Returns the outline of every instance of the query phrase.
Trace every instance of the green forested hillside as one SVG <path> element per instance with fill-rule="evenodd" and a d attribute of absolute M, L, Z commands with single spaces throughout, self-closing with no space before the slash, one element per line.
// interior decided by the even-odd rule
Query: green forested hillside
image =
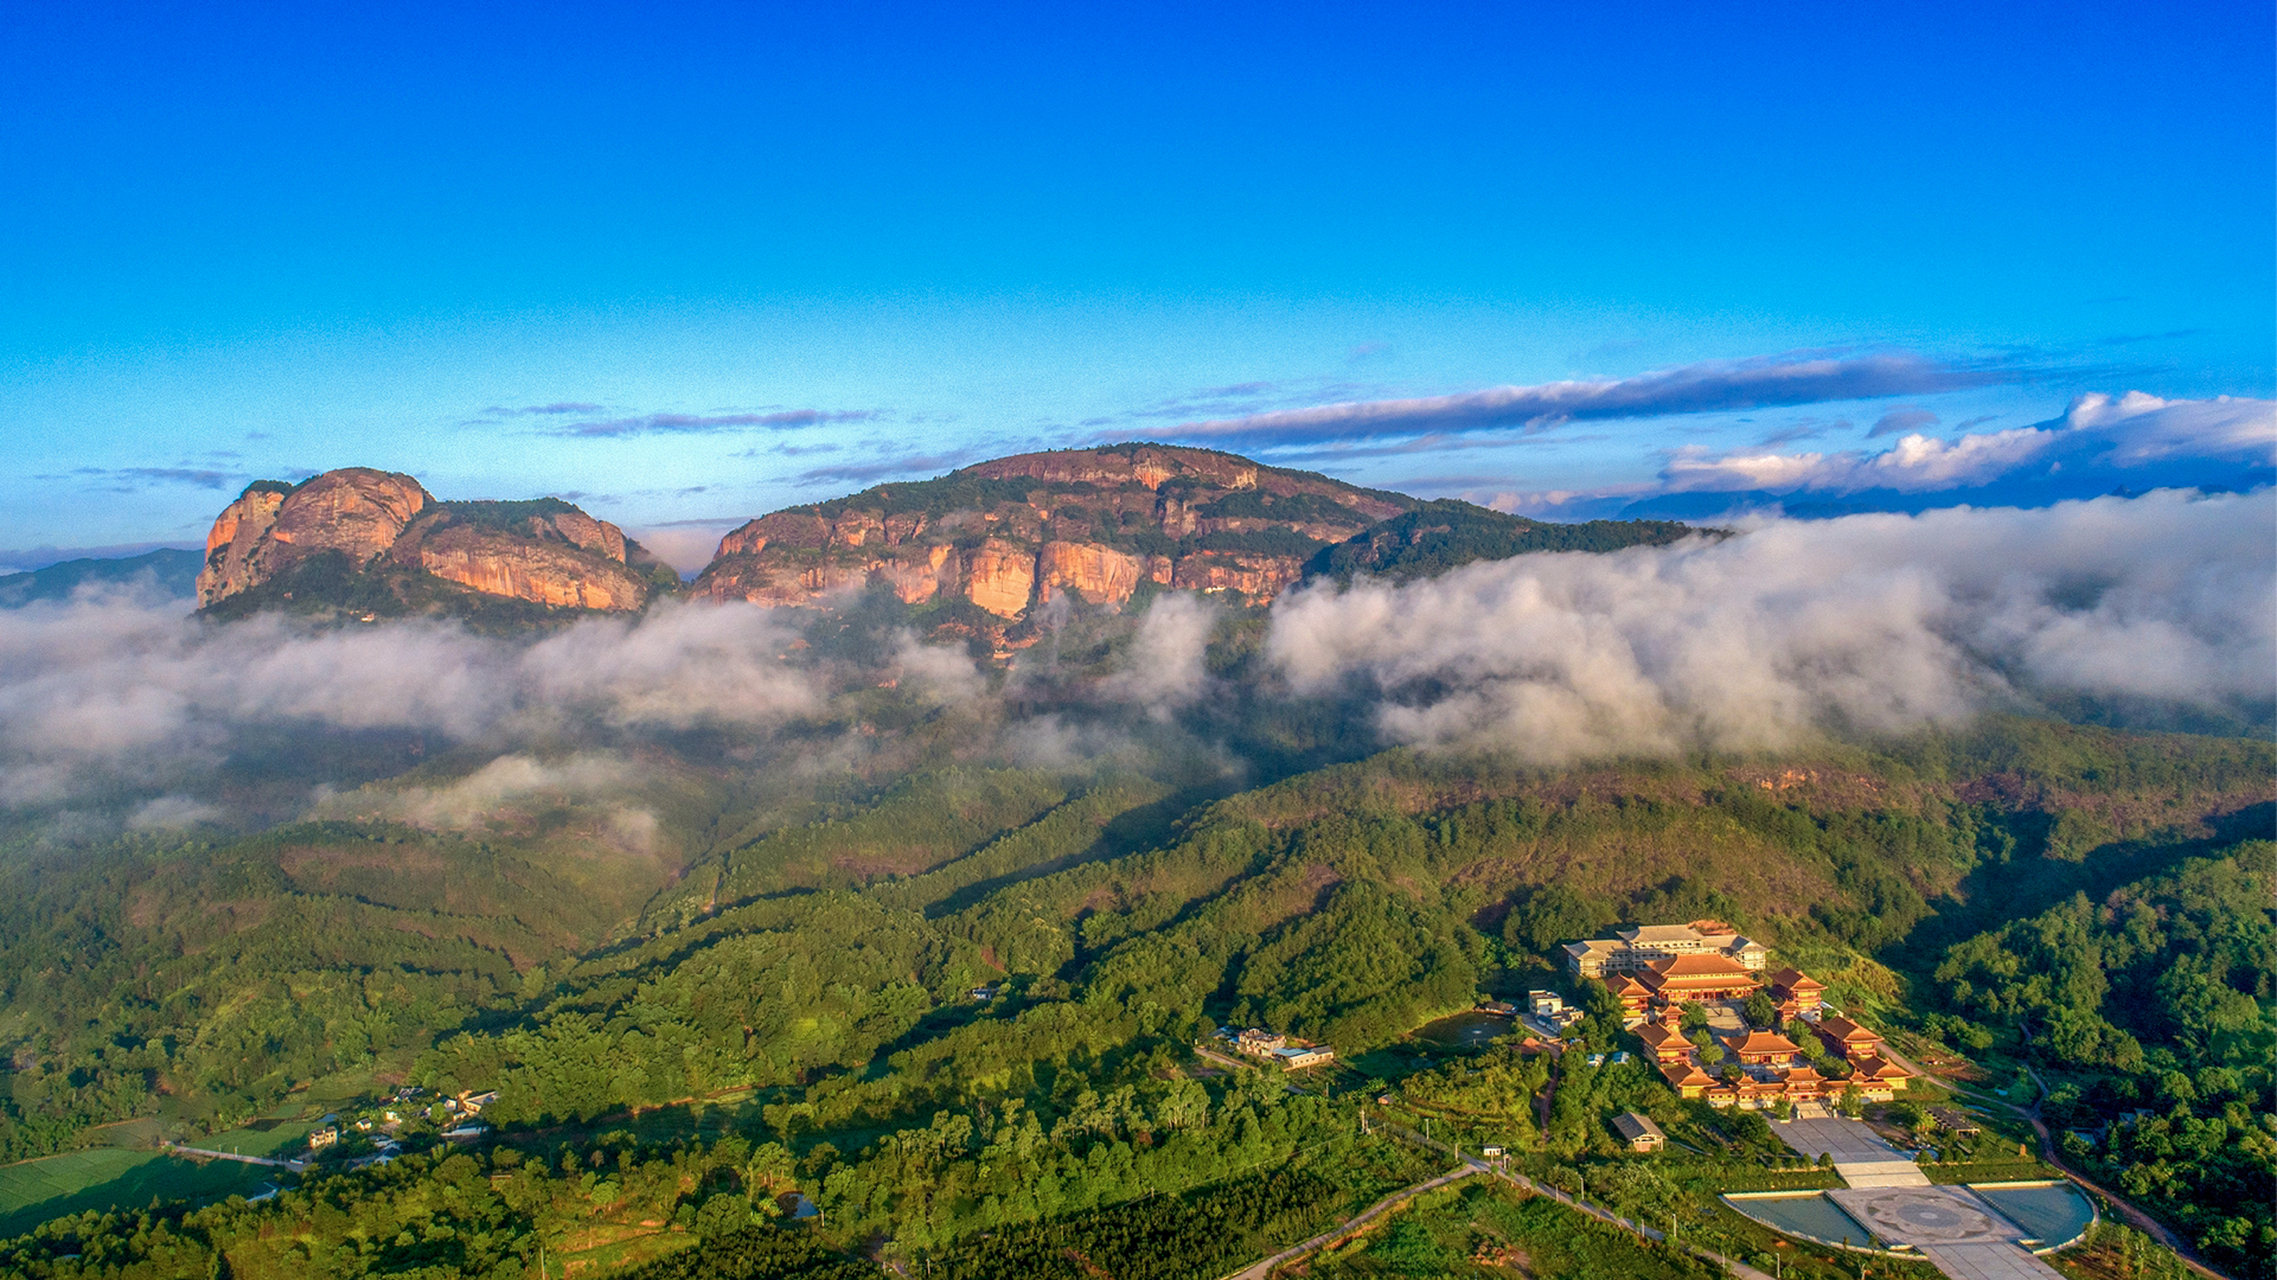
<path fill-rule="evenodd" d="M 856 1245 L 1010 1274 L 1018 1258 L 1152 1234 L 1199 1250 L 1183 1197 L 1295 1161 L 1327 1184 L 1257 1184 L 1255 1223 L 1299 1224 L 1409 1177 L 1396 1148 L 1356 1143 L 1355 1092 L 1295 1098 L 1273 1076 L 1209 1069 L 1188 1047 L 1217 1022 L 1259 1023 L 1332 1042 L 1357 1059 L 1487 991 L 1520 991 L 1551 977 L 1542 949 L 1601 923 L 1719 916 L 1791 954 L 1834 960 L 1835 995 L 1965 1046 L 1996 1041 L 2081 1083 L 2055 1106 L 2151 1105 L 2163 1119 L 2096 1155 L 2235 1257 L 2267 1223 L 2235 1202 L 2266 1185 L 2271 987 L 2268 854 L 2277 753 L 2265 741 L 2142 735 L 2011 719 L 1952 734 L 1768 758 L 1708 758 L 1549 771 L 1395 751 L 1238 791 L 1134 770 L 1063 774 L 984 760 L 889 772 L 869 794 L 680 783 L 669 851 L 584 868 L 544 841 L 581 821 L 570 812 L 472 836 L 363 821 L 287 828 L 228 844 L 129 840 L 88 861 L 21 868 L 0 912 L 13 1058 L 5 1133 L 19 1155 L 67 1144 L 90 1122 L 150 1114 L 186 1133 L 252 1114 L 317 1077 L 499 1092 L 484 1116 L 522 1166 L 485 1165 L 492 1188 L 551 1179 L 483 1209 L 489 1264 L 593 1240 L 600 1224 L 707 1246 L 654 1275 L 826 1275 Z M 125 1265 L 163 1235 L 248 1275 L 277 1274 L 271 1226 L 334 1250 L 386 1196 L 445 1197 L 470 1174 L 445 1160 L 260 1205 L 109 1224 L 70 1219 L 14 1254 L 22 1271 L 96 1238 Z M 1601 1107 L 1682 1107 L 1634 1066 L 1565 1077 L 1547 1130 L 1519 1127 L 1512 1143 L 1573 1160 L 1602 1146 Z M 1454 1070 L 1415 1078 L 1418 1099 L 1539 1087 L 1533 1066 Z M 728 1137 L 642 1138 L 643 1126 L 696 1105 L 739 1107 Z M 736 1235 L 794 1187 L 823 1213 L 796 1238 Z M 2215 1124 L 2240 1154 L 2191 1162 L 2153 1148 L 2209 1148 Z M 602 1190 L 610 1167 L 683 1167 L 640 1184 Z M 336 1218 L 314 1210 L 310 1194 L 346 1197 Z"/>
<path fill-rule="evenodd" d="M 1499 560 L 1527 553 L 1568 551 L 1605 552 L 1635 546 L 1661 546 L 1694 534 L 1723 535 L 1672 521 L 1643 520 L 1554 523 L 1513 516 L 1454 498 L 1422 502 L 1413 510 L 1388 518 L 1344 541 L 1319 550 L 1306 564 L 1306 576 L 1347 581 L 1356 573 L 1400 581 L 1428 577 L 1478 560 Z"/>
<path fill-rule="evenodd" d="M 1937 997 L 1950 1012 L 1932 1016 L 1933 1029 L 1957 1043 L 1988 1047 L 1999 1041 L 2040 1065 L 2052 1087 L 2041 1107 L 2066 1133 L 2065 1155 L 2182 1227 L 2214 1257 L 2267 1275 L 2277 1254 L 2277 1069 L 2277 900 L 2277 843 L 2252 840 L 2179 862 L 2093 898 L 2082 890 L 2046 910 L 1952 946 L 1934 972 Z"/>

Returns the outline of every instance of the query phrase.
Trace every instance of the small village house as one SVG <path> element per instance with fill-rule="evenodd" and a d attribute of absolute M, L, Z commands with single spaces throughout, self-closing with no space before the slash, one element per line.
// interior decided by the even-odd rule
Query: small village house
<path fill-rule="evenodd" d="M 1652 1119 L 1634 1111 L 1624 1111 L 1613 1118 L 1612 1126 L 1633 1152 L 1651 1152 L 1660 1150 L 1666 1143 L 1666 1135 Z"/>
<path fill-rule="evenodd" d="M 1234 1048 L 1247 1055 L 1278 1063 L 1286 1068 L 1295 1069 L 1319 1065 L 1333 1060 L 1335 1055 L 1331 1047 L 1294 1039 L 1284 1034 L 1270 1032 L 1257 1028 L 1248 1028 L 1233 1038 Z"/>
<path fill-rule="evenodd" d="M 1252 1056 L 1265 1057 L 1286 1046 L 1288 1042 L 1286 1035 L 1266 1031 L 1258 1028 L 1249 1028 L 1239 1032 L 1235 1039 L 1235 1047 L 1240 1051 Z"/>

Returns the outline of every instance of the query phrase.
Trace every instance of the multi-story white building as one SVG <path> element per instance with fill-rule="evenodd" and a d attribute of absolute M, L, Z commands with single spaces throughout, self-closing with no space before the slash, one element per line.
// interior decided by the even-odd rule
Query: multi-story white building
<path fill-rule="evenodd" d="M 1601 978 L 1608 974 L 1644 970 L 1656 962 L 1678 956 L 1706 954 L 1722 955 L 1750 970 L 1760 971 L 1767 965 L 1768 949 L 1720 921 L 1703 920 L 1681 925 L 1645 925 L 1616 930 L 1613 938 L 1575 942 L 1564 945 L 1569 971 L 1580 977 Z"/>

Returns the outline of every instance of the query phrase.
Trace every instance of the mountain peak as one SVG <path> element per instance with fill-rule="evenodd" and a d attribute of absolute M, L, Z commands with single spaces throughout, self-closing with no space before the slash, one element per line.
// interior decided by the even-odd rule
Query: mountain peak
<path fill-rule="evenodd" d="M 256 481 L 223 511 L 208 534 L 205 564 L 196 585 L 202 609 L 235 615 L 277 605 L 375 615 L 428 611 L 463 612 L 479 600 L 516 601 L 540 607 L 609 611 L 638 610 L 663 583 L 652 559 L 618 529 L 563 500 L 439 502 L 409 475 L 358 467 L 325 472 L 298 485 Z"/>
<path fill-rule="evenodd" d="M 796 605 L 850 587 L 882 582 L 908 605 L 969 605 L 979 629 L 998 631 L 1065 593 L 1096 605 L 1121 605 L 1143 591 L 1166 588 L 1231 594 L 1252 602 L 1267 601 L 1298 579 L 1309 556 L 1415 505 L 1416 500 L 1210 450 L 1136 443 L 1009 456 L 920 482 L 881 485 L 854 495 L 764 515 L 729 533 L 692 590 L 702 598 Z"/>

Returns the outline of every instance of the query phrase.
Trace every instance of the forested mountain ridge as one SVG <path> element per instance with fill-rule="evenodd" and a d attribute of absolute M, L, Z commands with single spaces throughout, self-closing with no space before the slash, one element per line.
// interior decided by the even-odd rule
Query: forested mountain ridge
<path fill-rule="evenodd" d="M 851 496 L 765 515 L 729 533 L 692 590 L 702 598 L 799 605 L 851 586 L 879 583 L 908 605 L 949 605 L 951 614 L 973 613 L 969 624 L 998 631 L 1026 620 L 1032 608 L 1069 593 L 1092 605 L 1122 605 L 1139 593 L 1164 588 L 1225 592 L 1264 603 L 1293 581 L 1312 551 L 1415 506 L 1415 500 L 1209 450 L 1132 444 L 1006 457 L 926 481 L 882 485 Z"/>
<path fill-rule="evenodd" d="M 148 590 L 166 599 L 185 599 L 195 597 L 195 579 L 204 561 L 199 553 L 190 550 L 160 549 L 129 557 L 114 559 L 87 558 L 64 561 L 26 572 L 0 575 L 0 608 L 15 608 L 40 601 L 63 601 L 82 591 L 93 589 Z"/>
<path fill-rule="evenodd" d="M 1969 1037 L 2037 996 L 1985 1007 L 1961 980 L 2019 934 L 1970 934 L 1932 945 L 1944 925 L 2069 910 L 2067 899 L 2165 902 L 2229 858 L 2262 868 L 2241 838 L 2268 833 L 2277 757 L 2268 742 L 2134 734 L 2010 719 L 1969 731 L 1769 757 L 1633 763 L 1564 771 L 1397 750 L 1227 794 L 1180 780 L 947 761 L 885 771 L 867 795 L 742 789 L 716 766 L 665 770 L 643 795 L 670 823 L 609 859 L 566 857 L 607 829 L 609 807 L 533 797 L 475 836 L 340 817 L 222 844 L 142 837 L 87 860 L 19 869 L 0 916 L 13 1060 L 3 1134 L 18 1155 L 66 1145 L 88 1123 L 157 1112 L 182 1133 L 255 1115 L 315 1079 L 499 1092 L 484 1115 L 504 1133 L 534 1132 L 755 1087 L 752 1137 L 786 1153 L 780 1178 L 820 1203 L 838 1241 L 885 1237 L 912 1251 L 1224 1177 L 1262 1099 L 1204 1089 L 1168 1066 L 1202 1029 L 1228 1019 L 1286 1028 L 1359 1056 L 1486 992 L 1540 983 L 1541 945 L 1622 921 L 1722 916 L 1791 954 L 1850 958 L 1823 969 L 1847 1004 L 1942 1009 L 1930 1032 Z M 2232 1055 L 2266 1027 L 2270 956 L 2249 946 L 2204 973 Z M 2205 1033 L 2121 1013 L 2145 1055 L 2202 1061 Z M 1296 1150 L 1320 1118 L 1289 1115 L 1254 1150 Z M 983 1117 L 971 1132 L 940 1129 L 954 1115 Z M 2197 943 L 2144 943 L 2169 958 Z"/>
<path fill-rule="evenodd" d="M 1598 521 L 1555 523 L 1514 516 L 1454 499 L 1438 499 L 1385 520 L 1315 554 L 1304 566 L 1305 576 L 1346 582 L 1361 572 L 1399 582 L 1429 576 L 1479 560 L 1497 560 L 1528 553 L 1565 551 L 1608 552 L 1631 546 L 1663 545 L 1705 531 L 1673 521 Z"/>

